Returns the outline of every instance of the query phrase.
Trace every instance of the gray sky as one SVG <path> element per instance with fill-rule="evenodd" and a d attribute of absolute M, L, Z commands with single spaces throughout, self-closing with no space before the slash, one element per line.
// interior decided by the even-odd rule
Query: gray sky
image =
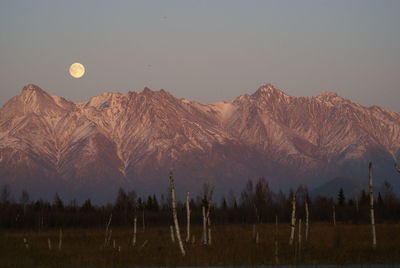
<path fill-rule="evenodd" d="M 180 0 L 141 1 L 79 0 L 60 1 L 54 0 L 0 0 L 0 106 L 13 96 L 17 95 L 25 84 L 32 83 L 36 84 L 51 94 L 63 96 L 75 101 L 86 101 L 90 97 L 109 91 L 125 93 L 130 90 L 140 91 L 146 86 L 154 90 L 163 88 L 174 95 L 206 103 L 224 100 L 230 100 L 239 95 L 254 92 L 261 84 L 271 83 L 293 96 L 313 96 L 322 91 L 333 91 L 344 97 L 365 105 L 375 104 L 400 112 L 400 1 L 339 0 L 291 1 Z M 68 73 L 69 65 L 76 61 L 83 63 L 86 68 L 86 75 L 80 79 L 71 78 Z"/>

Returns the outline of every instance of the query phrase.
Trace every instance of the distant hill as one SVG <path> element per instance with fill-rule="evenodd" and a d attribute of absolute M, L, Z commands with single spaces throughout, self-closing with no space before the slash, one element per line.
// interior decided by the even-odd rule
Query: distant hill
<path fill-rule="evenodd" d="M 310 193 L 311 197 L 322 196 L 337 198 L 339 190 L 342 188 L 347 199 L 357 197 L 363 189 L 367 191 L 368 187 L 368 182 L 366 179 L 364 180 L 346 177 L 337 177 L 332 180 L 314 189 Z"/>

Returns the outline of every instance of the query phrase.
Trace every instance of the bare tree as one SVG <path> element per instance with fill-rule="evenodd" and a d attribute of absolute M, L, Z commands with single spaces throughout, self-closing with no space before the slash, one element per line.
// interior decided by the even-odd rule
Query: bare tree
<path fill-rule="evenodd" d="M 0 202 L 4 204 L 10 201 L 11 196 L 11 192 L 10 188 L 8 184 L 4 184 L 1 189 L 0 192 Z"/>
<path fill-rule="evenodd" d="M 254 206 L 254 189 L 252 180 L 248 180 L 246 184 L 245 189 L 241 192 L 240 201 L 243 207 L 249 208 L 253 208 Z"/>
<path fill-rule="evenodd" d="M 297 193 L 293 192 L 292 197 L 292 205 L 291 222 L 290 226 L 291 228 L 290 237 L 289 241 L 289 245 L 293 245 L 295 232 L 296 218 L 296 194 Z"/>
<path fill-rule="evenodd" d="M 190 216 L 191 214 L 190 207 L 189 192 L 187 192 L 186 199 L 186 208 L 187 218 L 187 222 L 186 243 L 188 243 L 190 239 Z"/>
<path fill-rule="evenodd" d="M 396 171 L 400 173 L 400 166 L 399 168 L 396 162 L 394 165 Z"/>
<path fill-rule="evenodd" d="M 308 241 L 309 231 L 309 210 L 307 196 L 305 199 L 305 214 L 306 212 L 305 218 L 306 216 L 305 223 L 305 243 L 309 242 Z"/>
<path fill-rule="evenodd" d="M 370 215 L 371 219 L 372 235 L 372 247 L 375 248 L 376 248 L 376 233 L 375 226 L 374 207 L 373 186 L 372 181 L 372 164 L 370 161 L 369 166 L 368 172 L 369 178 L 369 187 L 370 205 Z"/>
<path fill-rule="evenodd" d="M 29 203 L 29 201 L 30 201 L 28 192 L 26 190 L 22 190 L 20 198 L 20 200 L 19 200 L 21 205 L 25 205 Z"/>
<path fill-rule="evenodd" d="M 256 212 L 257 221 L 259 222 L 266 218 L 265 217 L 264 213 L 268 210 L 268 206 L 271 205 L 272 201 L 272 191 L 270 190 L 268 182 L 266 181 L 264 177 L 260 177 L 262 178 L 259 178 L 255 186 L 254 197 L 254 204 Z"/>
<path fill-rule="evenodd" d="M 210 215 L 211 207 L 211 203 L 213 192 L 213 188 L 210 184 L 206 183 L 203 186 L 203 240 L 204 244 L 212 245 L 211 244 L 211 224 Z M 207 210 L 205 213 L 205 209 Z"/>
<path fill-rule="evenodd" d="M 333 225 L 336 225 L 336 214 L 335 205 L 333 205 L 332 208 L 332 217 Z"/>
<path fill-rule="evenodd" d="M 24 236 L 23 241 L 26 248 L 26 249 L 30 249 L 28 248 L 30 247 L 26 238 Z"/>
<path fill-rule="evenodd" d="M 146 231 L 145 230 L 145 214 L 144 205 L 143 203 L 142 212 L 142 232 Z"/>
<path fill-rule="evenodd" d="M 275 264 L 278 265 L 279 263 L 278 245 L 278 217 L 276 214 L 275 219 L 275 237 L 274 241 L 275 247 Z"/>
<path fill-rule="evenodd" d="M 207 223 L 206 216 L 205 207 L 206 206 L 202 205 L 202 211 L 203 227 L 203 238 L 202 238 L 204 246 L 205 245 L 207 245 Z"/>
<path fill-rule="evenodd" d="M 25 216 L 26 213 L 26 207 L 29 202 L 29 195 L 27 191 L 26 190 L 22 190 L 20 200 L 20 204 L 23 205 L 23 212 Z"/>
<path fill-rule="evenodd" d="M 182 256 L 185 256 L 185 250 L 182 242 L 180 233 L 179 224 L 177 216 L 176 205 L 176 200 L 174 184 L 173 175 L 171 170 L 169 178 L 170 183 L 171 201 L 173 218 L 175 229 L 176 235 L 180 249 Z"/>
<path fill-rule="evenodd" d="M 109 239 L 111 235 L 111 234 L 109 230 L 110 225 L 112 218 L 112 213 L 111 213 L 108 221 L 106 225 L 105 236 L 104 247 L 106 247 L 108 243 Z"/>
<path fill-rule="evenodd" d="M 302 223 L 302 219 L 300 218 L 298 222 L 298 252 L 299 260 L 301 260 L 301 252 L 302 246 L 301 248 L 302 240 L 302 227 L 301 229 Z"/>
<path fill-rule="evenodd" d="M 135 247 L 136 243 L 137 227 L 137 217 L 135 214 L 134 219 L 134 223 L 133 232 L 132 247 Z"/>
<path fill-rule="evenodd" d="M 209 211 L 207 215 L 207 219 L 208 235 L 208 245 L 211 245 L 212 243 L 211 228 L 211 224 L 210 215 Z"/>
<path fill-rule="evenodd" d="M 62 230 L 60 227 L 59 234 L 59 239 L 58 250 L 61 251 L 62 247 Z"/>
<path fill-rule="evenodd" d="M 171 225 L 170 224 L 170 228 L 171 242 L 174 243 L 175 243 L 175 239 L 173 226 Z"/>

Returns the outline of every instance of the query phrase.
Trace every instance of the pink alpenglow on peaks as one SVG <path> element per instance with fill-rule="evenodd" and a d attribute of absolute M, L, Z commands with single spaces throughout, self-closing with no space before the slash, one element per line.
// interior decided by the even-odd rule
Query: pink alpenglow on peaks
<path fill-rule="evenodd" d="M 177 186 L 193 192 L 201 188 L 205 181 L 212 181 L 216 186 L 216 191 L 226 192 L 232 189 L 240 189 L 249 178 L 266 177 L 272 188 L 287 189 L 299 184 L 312 185 L 321 184 L 337 176 L 347 176 L 360 177 L 364 175 L 363 165 L 366 161 L 377 160 L 376 177 L 387 178 L 393 175 L 387 165 L 392 167 L 393 157 L 400 156 L 400 114 L 377 107 L 365 107 L 342 98 L 334 93 L 323 93 L 315 97 L 293 97 L 267 83 L 251 95 L 242 95 L 233 100 L 207 104 L 176 98 L 165 90 L 156 91 L 146 88 L 142 92 L 116 93 L 104 93 L 84 103 L 75 103 L 61 97 L 50 95 L 35 85 L 26 85 L 20 95 L 9 100 L 0 110 L 0 184 L 8 183 L 18 188 L 27 189 L 38 197 L 57 191 L 67 197 L 91 197 L 95 200 L 108 200 L 120 186 L 128 187 L 150 193 L 163 192 L 167 186 L 166 177 L 170 169 L 174 167 Z"/>

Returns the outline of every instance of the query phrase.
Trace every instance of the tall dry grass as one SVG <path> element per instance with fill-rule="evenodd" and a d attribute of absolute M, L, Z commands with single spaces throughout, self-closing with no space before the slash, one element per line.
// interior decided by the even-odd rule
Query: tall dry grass
<path fill-rule="evenodd" d="M 113 238 L 116 242 L 116 248 L 109 246 L 104 249 L 104 229 L 63 229 L 63 242 L 61 251 L 48 249 L 47 238 L 57 242 L 60 230 L 51 230 L 42 232 L 0 231 L 0 253 L 1 267 L 108 267 L 155 266 L 169 266 L 250 265 L 275 264 L 275 224 L 261 224 L 256 227 L 259 234 L 259 241 L 257 245 L 252 238 L 252 225 L 217 225 L 213 227 L 213 243 L 210 247 L 201 243 L 202 226 L 193 226 L 192 231 L 196 238 L 196 244 L 186 244 L 187 255 L 182 257 L 177 244 L 171 242 L 169 227 L 146 228 L 146 232 L 137 234 L 137 243 L 133 249 L 131 240 L 133 233 L 132 228 L 113 228 Z M 370 225 L 345 225 L 339 223 L 335 226 L 325 223 L 310 224 L 309 242 L 302 245 L 301 255 L 295 252 L 298 246 L 295 242 L 293 246 L 288 246 L 288 238 L 290 234 L 290 224 L 280 224 L 278 232 L 279 256 L 279 264 L 335 264 L 400 263 L 400 224 L 377 224 L 376 229 L 379 243 L 375 251 L 371 246 L 371 236 Z M 29 250 L 24 243 L 24 237 L 29 241 Z"/>

